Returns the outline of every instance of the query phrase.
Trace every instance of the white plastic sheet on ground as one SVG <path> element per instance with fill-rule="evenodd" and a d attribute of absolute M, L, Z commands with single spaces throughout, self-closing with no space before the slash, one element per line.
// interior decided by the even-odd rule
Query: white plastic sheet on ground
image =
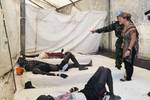
<path fill-rule="evenodd" d="M 27 11 L 26 9 L 27 14 L 26 19 L 26 48 L 27 52 L 31 52 L 44 51 L 42 50 L 49 51 L 57 51 L 63 48 L 67 51 L 72 51 L 82 53 L 92 53 L 97 51 L 99 46 L 99 40 L 100 36 L 97 34 L 91 34 L 90 30 L 96 27 L 100 27 L 104 25 L 105 18 L 106 16 L 106 12 L 98 11 L 93 11 L 79 12 L 75 14 L 68 15 L 64 15 L 56 12 L 42 9 L 35 8 L 31 5 L 27 5 Z"/>
<path fill-rule="evenodd" d="M 150 84 L 149 86 L 150 80 L 150 71 L 136 67 L 134 67 L 134 71 L 132 79 L 132 81 L 126 82 L 121 82 L 120 79 L 121 78 L 123 77 L 125 72 L 124 68 L 123 66 L 121 70 L 119 70 L 114 67 L 115 65 L 114 60 L 110 58 L 99 55 L 85 55 L 88 59 L 88 57 L 92 58 L 93 62 L 93 66 L 88 69 L 89 70 L 80 71 L 76 68 L 73 68 L 64 73 L 70 76 L 69 77 L 65 79 L 63 79 L 59 77 L 50 76 L 42 75 L 34 75 L 30 72 L 24 73 L 23 76 L 16 76 L 17 80 L 17 90 L 19 90 L 15 93 L 14 100 L 36 100 L 37 97 L 41 95 L 49 95 L 56 96 L 64 93 L 68 91 L 69 91 L 70 88 L 75 87 L 79 87 L 79 89 L 83 89 L 84 86 L 93 74 L 95 73 L 99 66 L 104 66 L 110 68 L 112 72 L 113 81 L 114 91 L 115 94 L 121 96 L 122 99 L 120 100 L 150 100 L 150 97 L 147 96 L 147 94 L 150 90 Z M 32 83 L 36 88 L 32 89 L 24 89 L 24 82 L 27 81 L 31 81 Z M 54 72 L 57 73 L 59 72 Z"/>

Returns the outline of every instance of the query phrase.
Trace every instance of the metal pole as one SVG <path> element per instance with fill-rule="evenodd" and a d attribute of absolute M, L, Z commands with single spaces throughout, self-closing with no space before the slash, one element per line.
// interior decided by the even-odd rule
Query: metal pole
<path fill-rule="evenodd" d="M 25 0 L 20 0 L 20 17 L 21 15 L 20 24 L 20 44 L 21 50 L 20 55 L 22 55 L 25 60 L 25 35 L 26 29 L 25 31 L 26 28 L 26 24 L 25 26 L 26 22 L 25 24 L 26 21 L 25 16 L 25 10 L 26 12 L 25 7 Z"/>
<path fill-rule="evenodd" d="M 111 22 L 111 0 L 108 0 L 108 24 L 112 23 Z M 109 41 L 108 39 L 109 43 L 109 48 L 111 52 L 112 46 L 112 34 L 110 32 L 108 37 Z"/>
<path fill-rule="evenodd" d="M 29 1 L 40 8 L 44 9 L 43 8 L 43 7 L 34 2 L 35 1 L 30 0 Z"/>

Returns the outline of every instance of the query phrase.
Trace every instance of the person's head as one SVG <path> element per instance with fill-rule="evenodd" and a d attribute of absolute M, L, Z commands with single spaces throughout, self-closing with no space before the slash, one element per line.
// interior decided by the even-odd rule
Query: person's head
<path fill-rule="evenodd" d="M 55 98 L 55 100 L 72 100 L 73 98 L 71 94 L 71 93 L 66 92 L 68 93 L 61 95 L 60 95 Z"/>
<path fill-rule="evenodd" d="M 19 66 L 23 67 L 25 63 L 26 60 L 22 57 L 19 57 L 17 63 Z"/>
<path fill-rule="evenodd" d="M 129 21 L 131 21 L 131 14 L 126 12 L 120 12 L 117 16 L 117 20 L 118 20 L 120 24 L 124 24 Z"/>
<path fill-rule="evenodd" d="M 50 96 L 52 95 L 46 95 L 48 96 L 44 95 L 40 95 L 36 100 L 55 100 L 54 97 Z"/>

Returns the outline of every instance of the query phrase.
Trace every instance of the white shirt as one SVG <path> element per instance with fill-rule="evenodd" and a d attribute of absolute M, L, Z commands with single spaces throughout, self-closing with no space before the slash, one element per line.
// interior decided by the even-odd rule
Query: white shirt
<path fill-rule="evenodd" d="M 72 93 L 73 100 L 87 100 L 84 94 L 80 92 L 76 92 Z"/>

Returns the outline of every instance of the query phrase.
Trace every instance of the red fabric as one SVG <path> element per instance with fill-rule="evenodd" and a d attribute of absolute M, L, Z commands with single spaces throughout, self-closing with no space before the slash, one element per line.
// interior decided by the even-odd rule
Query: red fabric
<path fill-rule="evenodd" d="M 60 52 L 51 53 L 47 52 L 45 53 L 47 54 L 49 58 L 63 58 L 64 56 L 64 54 Z"/>

